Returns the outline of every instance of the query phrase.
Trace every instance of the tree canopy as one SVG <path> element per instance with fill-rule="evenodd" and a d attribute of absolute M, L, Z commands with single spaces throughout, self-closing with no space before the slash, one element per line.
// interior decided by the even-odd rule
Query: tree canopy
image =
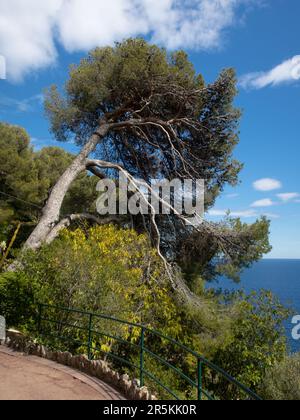
<path fill-rule="evenodd" d="M 61 175 L 70 164 L 75 157 L 59 147 L 46 147 L 36 152 L 30 142 L 30 138 L 24 129 L 0 122 L 0 241 L 6 241 L 18 221 L 24 223 L 20 234 L 23 239 L 38 222 L 44 205 L 53 187 Z M 74 212 L 86 212 L 95 210 L 95 201 L 97 196 L 96 189 L 97 178 L 83 173 L 74 182 L 64 200 L 62 208 L 62 214 L 68 214 Z"/>
<path fill-rule="evenodd" d="M 101 121 L 105 120 L 110 124 L 110 128 L 98 146 L 98 154 L 102 159 L 120 164 L 134 176 L 147 180 L 151 178 L 183 178 L 205 179 L 207 187 L 207 206 L 212 205 L 217 194 L 226 183 L 235 184 L 241 165 L 233 159 L 232 152 L 238 141 L 237 129 L 240 112 L 233 105 L 233 100 L 236 94 L 235 74 L 232 69 L 224 70 L 214 84 L 206 85 L 201 75 L 197 74 L 186 53 L 181 50 L 170 55 L 164 50 L 141 39 L 130 39 L 113 47 L 95 49 L 77 66 L 73 66 L 63 96 L 54 85 L 47 93 L 46 109 L 51 122 L 53 132 L 59 142 L 74 138 L 77 144 L 83 145 L 97 129 Z"/>
<path fill-rule="evenodd" d="M 184 50 L 169 54 L 165 50 L 140 39 L 130 39 L 111 47 L 94 49 L 78 66 L 73 66 L 63 94 L 53 85 L 46 94 L 46 109 L 55 137 L 60 141 L 74 140 L 77 144 L 82 145 L 85 168 L 98 175 L 116 177 L 116 171 L 127 171 L 128 177 L 141 178 L 148 182 L 152 179 L 205 179 L 205 209 L 208 210 L 226 185 L 236 185 L 242 165 L 234 159 L 233 152 L 238 140 L 238 127 L 240 112 L 234 105 L 234 99 L 237 92 L 235 73 L 232 69 L 224 70 L 214 83 L 206 84 L 202 76 L 198 75 Z M 207 272 L 211 270 L 212 261 L 226 260 L 226 271 L 238 277 L 238 271 L 271 250 L 267 239 L 268 223 L 265 219 L 259 221 L 251 228 L 241 224 L 232 222 L 220 224 L 206 223 L 196 230 L 186 226 L 183 220 L 173 214 L 167 217 L 157 215 L 153 226 L 153 217 L 134 217 L 131 221 L 138 231 L 147 230 L 154 241 L 159 239 L 162 252 L 168 259 L 186 266 L 191 260 Z M 95 159 L 90 159 L 84 151 L 91 141 L 95 142 L 88 151 L 96 151 Z M 104 126 L 105 130 L 99 134 L 99 128 Z"/>
<path fill-rule="evenodd" d="M 60 141 L 74 141 L 83 148 L 78 156 L 74 157 L 60 149 L 47 148 L 35 153 L 31 150 L 25 132 L 15 128 L 15 159 L 22 159 L 27 168 L 25 177 L 14 174 L 15 168 L 11 163 L 12 178 L 6 177 L 9 190 L 24 189 L 24 197 L 34 203 L 44 203 L 42 211 L 37 213 L 38 223 L 26 242 L 26 248 L 38 249 L 44 242 L 49 242 L 56 238 L 62 228 L 81 218 L 98 221 L 93 205 L 96 177 L 116 179 L 118 172 L 122 172 L 130 180 L 142 179 L 148 183 L 152 179 L 205 180 L 205 211 L 211 207 L 226 185 L 236 185 L 242 165 L 234 159 L 233 153 L 238 140 L 238 127 L 240 112 L 233 104 L 237 92 L 234 69 L 225 69 L 214 83 L 206 84 L 202 76 L 198 74 L 184 51 L 170 53 L 139 38 L 118 43 L 113 47 L 97 48 L 70 70 L 70 76 L 62 93 L 53 85 L 46 94 L 45 106 L 55 138 Z M 191 276 L 200 275 L 205 278 L 212 278 L 224 272 L 236 280 L 241 270 L 260 258 L 271 249 L 268 239 L 269 223 L 264 217 L 251 226 L 230 218 L 220 223 L 206 221 L 196 228 L 187 225 L 185 217 L 173 212 L 169 215 L 153 214 L 118 219 L 123 226 L 130 224 L 139 234 L 146 231 L 157 246 L 163 258 L 179 265 Z M 23 135 L 24 148 L 18 152 L 19 137 Z"/>

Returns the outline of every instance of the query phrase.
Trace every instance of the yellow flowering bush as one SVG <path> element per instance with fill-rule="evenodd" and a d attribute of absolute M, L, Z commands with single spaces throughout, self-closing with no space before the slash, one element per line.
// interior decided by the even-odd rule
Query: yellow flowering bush
<path fill-rule="evenodd" d="M 55 305 L 55 309 L 46 309 L 42 316 L 56 322 L 42 321 L 42 326 L 48 333 L 44 344 L 76 353 L 87 353 L 87 344 L 90 338 L 93 356 L 99 358 L 108 357 L 120 373 L 127 372 L 138 378 L 138 369 L 128 367 L 121 359 L 137 367 L 140 361 L 139 345 L 142 329 L 103 318 L 93 317 L 92 334 L 88 335 L 89 316 L 73 312 L 69 314 L 56 307 L 75 308 L 116 318 L 157 330 L 177 340 L 213 361 L 255 391 L 260 384 L 266 370 L 282 359 L 286 351 L 284 336 L 281 330 L 282 322 L 288 315 L 283 307 L 268 294 L 262 293 L 257 296 L 223 296 L 199 289 L 197 307 L 187 305 L 175 298 L 164 263 L 150 244 L 147 237 L 129 229 L 122 229 L 110 225 L 64 231 L 51 245 L 46 245 L 36 252 L 28 252 L 23 256 L 21 272 L 0 275 L 0 309 L 7 319 L 10 326 L 36 333 L 36 316 L 37 302 Z M 196 377 L 197 366 L 196 359 L 173 343 L 147 330 L 145 337 L 145 344 L 148 350 L 144 358 L 144 368 L 183 398 L 196 398 L 196 391 L 189 383 L 153 357 L 150 352 L 157 354 L 191 378 Z M 206 368 L 203 378 L 205 387 L 219 398 L 228 399 L 240 398 L 240 394 L 219 377 L 213 381 L 210 370 Z M 147 385 L 157 390 L 157 386 L 147 378 Z M 161 391 L 161 398 L 169 397 Z"/>
<path fill-rule="evenodd" d="M 64 230 L 59 239 L 49 246 L 45 246 L 37 253 L 30 253 L 25 256 L 24 261 L 25 272 L 31 279 L 39 284 L 38 298 L 41 302 L 68 307 L 72 307 L 113 316 L 135 323 L 142 323 L 152 328 L 163 329 L 165 333 L 177 337 L 181 331 L 181 327 L 178 321 L 177 309 L 169 285 L 169 280 L 166 275 L 164 263 L 150 245 L 147 236 L 139 234 L 132 230 L 121 229 L 111 225 L 93 227 L 87 230 L 77 229 L 73 231 Z"/>

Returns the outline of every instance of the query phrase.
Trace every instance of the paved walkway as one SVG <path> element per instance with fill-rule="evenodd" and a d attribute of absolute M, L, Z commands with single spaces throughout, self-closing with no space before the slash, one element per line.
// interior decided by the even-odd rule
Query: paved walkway
<path fill-rule="evenodd" d="M 100 380 L 88 376 L 75 370 L 35 356 L 27 356 L 13 351 L 4 346 L 0 346 L 0 400 L 124 400 L 124 398 L 114 389 Z"/>

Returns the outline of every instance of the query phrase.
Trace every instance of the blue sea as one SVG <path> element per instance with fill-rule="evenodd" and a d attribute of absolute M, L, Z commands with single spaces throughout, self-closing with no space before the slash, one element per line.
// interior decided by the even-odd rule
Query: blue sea
<path fill-rule="evenodd" d="M 298 316 L 300 313 L 300 260 L 285 260 L 265 259 L 255 264 L 249 269 L 248 269 L 242 274 L 241 281 L 237 286 L 231 281 L 225 278 L 220 279 L 216 287 L 224 289 L 233 290 L 242 289 L 246 292 L 257 291 L 261 289 L 271 290 L 280 300 L 283 304 L 293 308 Z M 292 339 L 292 330 L 294 326 L 291 321 L 293 319 L 289 319 L 285 326 L 290 348 L 292 352 L 300 352 L 300 340 L 296 341 Z"/>

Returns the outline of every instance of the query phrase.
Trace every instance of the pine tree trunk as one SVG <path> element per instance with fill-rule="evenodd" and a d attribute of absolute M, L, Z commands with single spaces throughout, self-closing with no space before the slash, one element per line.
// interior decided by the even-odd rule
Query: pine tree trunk
<path fill-rule="evenodd" d="M 80 153 L 59 179 L 51 191 L 49 198 L 43 210 L 42 216 L 38 224 L 26 242 L 24 246 L 27 249 L 31 249 L 35 250 L 39 248 L 46 239 L 51 230 L 56 224 L 59 221 L 61 208 L 65 197 L 72 183 L 79 175 L 81 173 L 86 170 L 86 160 L 90 154 L 94 151 L 97 145 L 108 132 L 108 125 L 104 124 L 100 128 L 89 140 Z"/>

